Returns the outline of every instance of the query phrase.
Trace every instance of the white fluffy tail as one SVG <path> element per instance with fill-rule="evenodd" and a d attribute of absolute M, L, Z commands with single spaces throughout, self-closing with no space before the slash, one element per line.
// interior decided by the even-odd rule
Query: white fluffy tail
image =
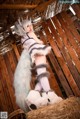
<path fill-rule="evenodd" d="M 16 68 L 14 75 L 14 83 L 13 84 L 15 91 L 16 102 L 17 104 L 22 110 L 27 111 L 27 106 L 25 104 L 25 100 L 27 96 L 29 91 L 30 91 L 30 87 L 31 75 L 31 62 L 29 54 L 25 48 L 22 53 Z"/>

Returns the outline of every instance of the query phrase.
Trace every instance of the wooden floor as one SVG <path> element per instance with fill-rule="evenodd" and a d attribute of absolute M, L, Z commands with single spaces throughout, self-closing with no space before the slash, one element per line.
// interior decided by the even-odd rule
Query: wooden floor
<path fill-rule="evenodd" d="M 42 31 L 39 32 L 40 38 L 45 42 L 43 43 L 51 45 L 52 49 L 51 53 L 47 56 L 47 60 L 49 65 L 48 69 L 50 72 L 50 77 L 49 79 L 52 89 L 54 89 L 57 94 L 65 98 L 71 96 L 71 95 L 80 96 L 80 9 L 79 5 L 74 5 L 72 6 L 76 13 L 76 14 L 74 17 L 70 11 L 64 12 L 63 12 L 48 20 L 42 23 Z M 13 45 L 13 50 L 10 51 L 5 54 L 0 56 L 0 111 L 8 111 L 8 113 L 10 113 L 17 109 L 18 109 L 18 107 L 15 102 L 14 92 L 13 85 L 13 77 L 16 66 L 21 52 L 21 46 L 19 45 Z"/>

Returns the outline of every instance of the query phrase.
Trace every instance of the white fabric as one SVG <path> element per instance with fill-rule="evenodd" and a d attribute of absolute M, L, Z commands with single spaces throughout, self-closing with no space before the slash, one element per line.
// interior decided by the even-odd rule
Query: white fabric
<path fill-rule="evenodd" d="M 48 78 L 46 76 L 41 78 L 39 82 L 41 84 L 39 85 L 41 89 L 41 86 L 42 86 L 43 91 L 46 91 L 46 92 L 50 90 L 50 84 L 49 84 Z M 39 68 L 37 69 L 37 75 L 39 75 L 46 72 L 46 68 L 44 67 L 43 68 Z M 40 86 L 40 85 L 42 85 Z"/>
<path fill-rule="evenodd" d="M 27 51 L 31 45 L 37 42 L 34 42 L 36 41 L 31 38 L 29 38 L 30 39 L 26 41 L 25 40 L 28 39 L 28 36 L 26 35 L 27 36 L 23 36 L 25 37 L 21 39 L 21 43 L 23 43 L 25 41 L 25 42 L 23 45 L 26 45 Z M 23 47 L 24 47 L 25 46 L 23 46 Z"/>
<path fill-rule="evenodd" d="M 46 77 L 44 77 L 40 79 L 40 82 L 44 92 L 45 90 L 46 92 L 50 90 L 51 89 L 49 83 L 48 78 Z"/>
<path fill-rule="evenodd" d="M 57 95 L 54 91 L 50 91 L 46 93 L 47 92 L 44 92 L 42 93 L 42 97 L 44 97 L 48 99 L 48 101 L 49 99 L 48 104 L 60 103 L 59 102 L 63 100 L 62 98 Z"/>
<path fill-rule="evenodd" d="M 42 87 L 43 90 L 45 91 L 49 91 L 50 89 L 50 85 L 47 77 L 42 77 L 44 78 L 41 78 L 39 82 Z M 46 57 L 44 56 L 39 56 L 41 57 L 37 56 L 35 62 L 36 66 L 40 65 L 41 64 L 46 64 L 47 66 L 46 61 Z M 43 68 L 39 68 L 36 70 L 37 74 L 38 75 L 39 75 L 46 72 L 46 68 L 44 66 Z"/>
<path fill-rule="evenodd" d="M 25 111 L 28 111 L 26 110 L 27 108 L 25 105 L 25 99 L 27 96 L 31 88 L 30 89 L 31 75 L 31 62 L 29 54 L 25 48 L 22 52 L 18 63 L 14 74 L 14 83 L 13 84 L 15 91 L 16 102 L 21 109 Z"/>
<path fill-rule="evenodd" d="M 21 39 L 22 44 L 24 42 L 24 44 L 23 44 L 23 48 L 27 49 L 29 51 L 29 54 L 31 52 L 30 56 L 31 55 L 32 63 L 34 63 L 35 62 L 35 56 L 36 54 L 39 54 L 39 55 L 47 55 L 48 53 L 50 53 L 51 50 L 51 47 L 50 46 L 47 46 L 45 49 L 43 49 L 46 45 L 43 45 L 43 44 L 35 44 L 35 45 L 33 45 L 30 49 L 29 48 L 33 44 L 38 42 L 36 42 L 33 38 L 28 37 L 27 35 L 26 36 L 24 36 L 24 38 Z M 42 49 L 34 49 L 34 50 L 32 50 L 33 48 L 42 48 Z M 25 41 L 27 38 L 29 38 L 29 40 Z M 31 52 L 31 50 L 33 51 Z M 24 41 L 25 41 L 25 42 Z"/>
<path fill-rule="evenodd" d="M 46 56 L 49 52 L 50 54 L 51 48 L 52 47 L 46 47 L 48 48 L 37 50 L 38 49 L 33 50 L 32 54 L 31 55 L 32 63 L 34 63 L 36 59 L 35 60 L 35 56 L 36 54 L 41 55 L 45 55 Z"/>
<path fill-rule="evenodd" d="M 35 86 L 35 89 L 33 90 L 40 91 L 42 90 L 42 87 L 39 81 Z"/>
<path fill-rule="evenodd" d="M 47 98 L 43 97 L 41 97 L 40 93 L 38 91 L 32 90 L 31 90 L 28 95 L 25 101 L 26 101 L 26 103 L 28 106 L 30 110 L 30 105 L 33 104 L 38 108 L 43 106 L 47 105 L 48 101 Z"/>

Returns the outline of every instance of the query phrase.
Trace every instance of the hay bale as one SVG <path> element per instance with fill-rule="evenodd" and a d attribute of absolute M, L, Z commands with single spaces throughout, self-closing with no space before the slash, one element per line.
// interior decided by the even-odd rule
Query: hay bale
<path fill-rule="evenodd" d="M 68 98 L 64 100 L 59 103 L 51 105 L 46 106 L 42 108 L 36 109 L 38 110 L 31 111 L 26 114 L 27 118 L 28 119 L 80 119 L 80 98 L 78 97 L 72 97 Z"/>

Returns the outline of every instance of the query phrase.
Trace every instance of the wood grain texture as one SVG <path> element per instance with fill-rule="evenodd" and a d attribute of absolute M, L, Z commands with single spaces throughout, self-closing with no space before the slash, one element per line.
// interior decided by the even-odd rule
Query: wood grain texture
<path fill-rule="evenodd" d="M 77 24 L 74 24 L 75 21 L 72 20 L 72 18 L 68 12 L 63 12 L 59 14 L 52 18 L 45 21 L 41 24 L 43 29 L 39 31 L 40 38 L 45 42 L 43 43 L 50 45 L 52 48 L 51 52 L 47 57 L 48 69 L 50 73 L 50 76 L 49 81 L 52 89 L 60 96 L 65 97 L 63 98 L 69 97 L 72 95 L 78 97 L 76 96 L 80 96 L 80 34 L 77 29 L 77 25 L 79 30 L 80 26 L 78 21 L 80 11 L 77 12 L 75 9 L 77 15 L 76 16 Z M 8 113 L 10 113 L 19 108 L 18 107 L 17 105 L 16 105 L 14 93 L 13 84 L 15 68 L 16 68 L 20 55 L 22 51 L 21 45 L 19 45 L 13 44 L 13 49 L 5 54 L 4 55 L 0 55 L 0 111 L 8 111 Z M 46 118 L 47 119 L 47 115 L 45 118 L 44 116 L 46 112 L 45 109 L 49 110 L 48 107 L 46 107 L 42 109 L 41 114 L 43 115 L 44 119 Z M 77 5 L 72 8 L 80 10 L 79 9 L 79 4 L 77 7 Z M 53 111 L 53 107 L 52 105 L 51 109 L 52 115 Z M 30 112 L 29 113 L 34 113 L 34 115 L 37 110 L 36 111 Z M 53 118 L 49 116 L 50 119 Z M 34 89 L 33 83 L 32 86 Z M 54 118 L 57 119 L 57 116 Z M 29 119 L 32 118 L 32 117 L 29 117 Z M 39 119 L 41 118 L 43 117 L 39 117 Z M 33 78 L 35 78 L 34 75 Z M 35 115 L 37 116 L 39 116 L 39 115 Z M 74 118 L 75 117 L 71 118 L 74 119 Z"/>

